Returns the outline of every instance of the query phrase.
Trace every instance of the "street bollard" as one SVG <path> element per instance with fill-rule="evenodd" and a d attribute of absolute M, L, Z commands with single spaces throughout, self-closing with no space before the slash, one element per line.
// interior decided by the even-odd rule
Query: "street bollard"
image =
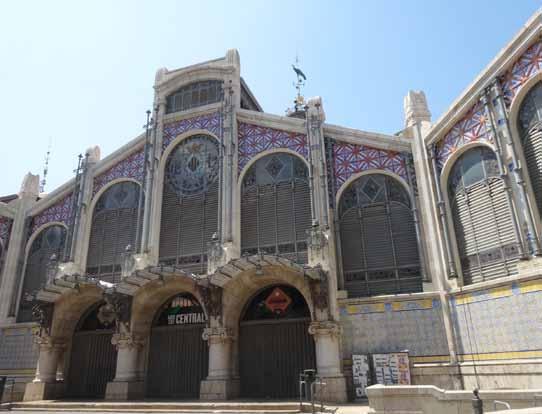
<path fill-rule="evenodd" d="M 484 413 L 483 406 L 483 402 L 480 398 L 479 396 L 479 392 L 478 388 L 473 390 L 474 397 L 472 400 L 473 414 L 482 414 Z"/>

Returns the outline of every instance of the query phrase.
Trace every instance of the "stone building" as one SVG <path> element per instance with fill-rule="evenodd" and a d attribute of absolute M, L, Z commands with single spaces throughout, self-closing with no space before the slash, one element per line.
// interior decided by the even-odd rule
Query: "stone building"
<path fill-rule="evenodd" d="M 29 400 L 71 397 L 125 399 L 149 397 L 218 399 L 245 398 L 285 398 L 295 396 L 297 375 L 304 368 L 315 368 L 327 384 L 324 391 L 330 401 L 343 401 L 352 397 L 351 355 L 409 350 L 413 384 L 433 384 L 447 389 L 480 388 L 542 388 L 542 221 L 542 14 L 537 13 L 436 122 L 432 122 L 424 93 L 411 91 L 404 99 L 405 129 L 394 136 L 327 124 L 323 99 L 298 100 L 297 110 L 285 117 L 265 113 L 242 78 L 239 55 L 232 49 L 222 58 L 175 70 L 160 69 L 156 72 L 154 105 L 145 132 L 102 160 L 98 146 L 87 150 L 73 179 L 48 194 L 39 194 L 39 177 L 28 173 L 17 195 L 0 199 L 0 374 L 17 379 L 16 396 Z"/>

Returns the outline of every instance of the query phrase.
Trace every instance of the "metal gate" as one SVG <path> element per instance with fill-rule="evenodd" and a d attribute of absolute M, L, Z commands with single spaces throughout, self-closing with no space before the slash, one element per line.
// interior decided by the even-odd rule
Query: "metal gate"
<path fill-rule="evenodd" d="M 316 368 L 314 342 L 308 331 L 311 319 L 308 307 L 302 295 L 295 288 L 285 285 L 269 286 L 257 294 L 246 307 L 240 323 L 239 342 L 239 360 L 241 395 L 246 398 L 295 398 L 298 394 L 298 383 L 299 375 L 303 370 Z"/>
<path fill-rule="evenodd" d="M 66 396 L 72 398 L 103 398 L 105 395 L 107 383 L 113 380 L 116 372 L 117 353 L 116 349 L 111 342 L 113 330 L 97 330 L 95 331 L 81 331 L 74 334 L 72 342 L 72 347 L 67 385 Z"/>
<path fill-rule="evenodd" d="M 202 338 L 204 324 L 196 325 L 162 326 L 153 327 L 151 335 L 147 381 L 147 396 L 155 398 L 199 398 L 200 381 L 207 377 L 208 369 L 208 345 Z"/>

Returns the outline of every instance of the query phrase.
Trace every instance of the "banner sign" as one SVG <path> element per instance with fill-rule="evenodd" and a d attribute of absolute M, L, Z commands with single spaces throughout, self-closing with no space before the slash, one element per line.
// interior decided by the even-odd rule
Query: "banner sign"
<path fill-rule="evenodd" d="M 411 381 L 408 352 L 397 352 L 399 353 L 379 354 L 373 354 L 373 363 L 376 381 L 378 384 L 389 385 L 410 385 Z"/>
<path fill-rule="evenodd" d="M 195 324 L 203 323 L 207 320 L 204 313 L 192 313 L 182 314 L 178 314 L 171 314 L 167 316 L 168 320 L 168 325 L 174 325 Z"/>

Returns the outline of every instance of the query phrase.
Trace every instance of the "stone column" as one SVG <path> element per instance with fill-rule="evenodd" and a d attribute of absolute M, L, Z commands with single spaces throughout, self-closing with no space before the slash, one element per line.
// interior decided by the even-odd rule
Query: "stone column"
<path fill-rule="evenodd" d="M 423 91 L 410 91 L 404 100 L 405 122 L 405 133 L 413 139 L 412 146 L 412 154 L 418 189 L 421 238 L 421 246 L 425 253 L 426 263 L 425 273 L 431 281 L 431 289 L 438 291 L 440 300 L 450 361 L 453 367 L 457 367 L 457 356 L 456 343 L 450 310 L 448 290 L 456 285 L 455 273 L 453 260 L 450 259 L 445 232 L 446 228 L 441 227 L 439 212 L 439 208 L 444 206 L 438 204 L 438 193 L 440 184 L 433 170 L 433 154 L 428 153 L 425 139 L 430 128 L 431 117 Z M 460 374 L 451 377 L 455 389 L 462 389 Z"/>
<path fill-rule="evenodd" d="M 39 356 L 35 379 L 26 385 L 24 397 L 24 401 L 46 400 L 58 398 L 62 396 L 63 388 L 64 384 L 61 382 L 57 382 L 57 372 L 60 359 L 64 353 L 65 345 L 64 341 L 57 338 L 50 337 L 49 335 L 37 336 L 36 341 L 39 347 Z"/>
<path fill-rule="evenodd" d="M 224 400 L 233 398 L 239 395 L 239 380 L 232 379 L 231 358 L 231 351 L 233 339 L 232 333 L 229 329 L 221 327 L 213 327 L 204 329 L 203 338 L 208 342 L 209 350 L 209 370 L 208 377 L 200 383 L 200 399 L 205 400 Z"/>
<path fill-rule="evenodd" d="M 25 260 L 26 234 L 27 228 L 26 224 L 28 211 L 35 203 L 39 193 L 39 176 L 28 173 L 24 179 L 18 197 L 17 211 L 13 220 L 12 228 L 5 260 L 2 278 L 0 282 L 0 324 L 6 324 L 15 322 L 16 305 L 18 300 L 18 293 L 20 288 L 24 261 Z"/>
<path fill-rule="evenodd" d="M 340 348 L 340 339 L 342 331 L 340 323 L 332 321 L 317 321 L 311 323 L 309 327 L 309 333 L 313 335 L 316 347 L 316 364 L 317 374 L 323 381 L 325 385 L 322 389 L 318 390 L 320 398 L 324 401 L 341 403 L 347 401 L 346 380 L 341 371 Z"/>
<path fill-rule="evenodd" d="M 115 379 L 107 384 L 106 393 L 106 400 L 128 400 L 142 398 L 144 397 L 144 382 L 138 377 L 139 369 L 139 359 L 142 357 L 143 341 L 132 334 L 117 334 L 113 334 L 112 343 L 118 350 Z"/>

